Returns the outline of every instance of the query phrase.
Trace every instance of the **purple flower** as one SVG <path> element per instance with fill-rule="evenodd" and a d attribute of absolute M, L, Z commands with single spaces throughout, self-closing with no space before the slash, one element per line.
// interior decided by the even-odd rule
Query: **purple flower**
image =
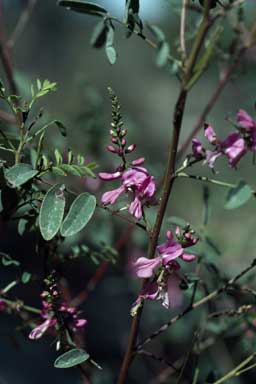
<path fill-rule="evenodd" d="M 29 338 L 35 340 L 41 338 L 45 334 L 47 330 L 51 328 L 55 329 L 58 324 L 57 316 L 56 311 L 61 316 L 62 322 L 71 328 L 75 333 L 79 329 L 84 327 L 87 323 L 87 320 L 79 318 L 79 316 L 76 308 L 68 306 L 66 303 L 56 301 L 55 305 L 51 302 L 46 301 L 45 298 L 47 297 L 49 298 L 48 294 L 45 290 L 40 297 L 43 297 L 42 306 L 41 316 L 44 320 L 43 322 L 32 330 L 29 335 Z"/>
<path fill-rule="evenodd" d="M 242 157 L 246 154 L 247 150 L 246 144 L 244 139 L 241 137 L 239 133 L 231 133 L 226 139 L 226 140 L 221 143 L 221 148 L 223 153 L 227 156 L 229 163 L 230 167 L 235 167 L 236 165 Z"/>
<path fill-rule="evenodd" d="M 255 120 L 245 111 L 241 109 L 237 114 L 236 118 L 239 125 L 242 128 L 241 131 L 243 134 L 243 128 L 245 130 L 244 134 L 246 142 L 248 149 L 254 152 L 256 151 L 256 120 Z"/>
<path fill-rule="evenodd" d="M 135 316 L 138 310 L 142 305 L 145 300 L 155 301 L 156 300 L 160 300 L 163 306 L 167 309 L 180 305 L 182 300 L 181 291 L 179 287 L 180 279 L 173 273 L 166 273 L 162 276 L 161 281 L 157 281 L 149 282 L 146 286 L 141 292 L 136 300 L 133 304 L 131 310 L 131 315 Z"/>
<path fill-rule="evenodd" d="M 241 108 L 237 114 L 236 118 L 239 125 L 244 128 L 250 130 L 256 130 L 256 121 L 244 110 L 242 109 Z"/>
<path fill-rule="evenodd" d="M 56 319 L 53 319 L 49 318 L 42 323 L 31 331 L 29 335 L 29 338 L 35 340 L 41 338 L 48 329 L 55 326 L 57 323 Z"/>
<path fill-rule="evenodd" d="M 122 185 L 118 188 L 104 193 L 101 199 L 103 205 L 114 204 L 122 193 L 132 193 L 133 197 L 133 201 L 129 204 L 129 211 L 136 219 L 140 220 L 143 215 L 143 205 L 154 195 L 156 188 L 155 181 L 154 177 L 150 176 L 148 172 L 144 167 L 137 166 L 133 166 L 130 168 L 122 172 L 118 171 L 112 174 L 106 173 L 100 173 L 99 177 L 104 180 L 112 180 L 121 177 Z M 137 164 L 141 164 L 145 160 L 142 158 L 134 161 L 133 163 Z"/>
<path fill-rule="evenodd" d="M 151 259 L 144 257 L 139 257 L 133 265 L 135 274 L 140 278 L 150 278 L 154 275 L 154 280 L 147 283 L 146 287 L 144 288 L 133 305 L 131 313 L 134 315 L 142 304 L 144 300 L 161 300 L 162 304 L 168 309 L 173 296 L 173 292 L 171 287 L 173 287 L 173 280 L 176 275 L 175 272 L 180 266 L 177 260 L 179 258 L 186 262 L 190 262 L 195 260 L 196 256 L 192 254 L 185 253 L 184 248 L 186 248 L 194 245 L 198 242 L 199 238 L 193 236 L 195 231 L 191 231 L 189 225 L 182 231 L 178 226 L 176 229 L 176 236 L 178 241 L 174 240 L 172 232 L 168 230 L 166 235 L 167 237 L 167 241 L 157 247 L 158 257 Z M 156 276 L 156 269 L 159 268 L 159 272 Z"/>
<path fill-rule="evenodd" d="M 160 256 L 152 259 L 149 259 L 145 257 L 140 257 L 134 264 L 134 268 L 136 275 L 140 278 L 147 278 L 151 277 L 154 273 L 155 268 L 161 264 L 161 258 Z"/>
<path fill-rule="evenodd" d="M 229 135 L 224 141 L 220 141 L 217 136 L 212 126 L 205 124 L 205 130 L 204 132 L 205 136 L 210 143 L 215 146 L 214 150 L 205 150 L 202 146 L 201 142 L 197 139 L 193 139 L 192 144 L 192 151 L 195 158 L 199 160 L 205 157 L 205 163 L 207 163 L 210 168 L 214 168 L 215 162 L 220 156 L 225 155 L 228 159 L 229 164 L 231 167 L 235 167 L 241 158 L 246 154 L 247 150 L 247 145 L 245 140 L 240 132 L 234 132 Z M 256 131 L 255 133 L 255 146 L 256 144 Z"/>
<path fill-rule="evenodd" d="M 192 140 L 192 151 L 195 158 L 195 159 L 199 160 L 203 158 L 204 158 L 205 154 L 205 149 L 203 147 L 201 142 L 196 138 L 195 138 L 193 139 Z"/>

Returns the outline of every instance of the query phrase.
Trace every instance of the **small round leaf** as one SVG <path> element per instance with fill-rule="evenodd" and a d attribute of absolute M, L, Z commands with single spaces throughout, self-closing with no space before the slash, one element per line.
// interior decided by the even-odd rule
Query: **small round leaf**
<path fill-rule="evenodd" d="M 74 367 L 75 366 L 81 364 L 89 359 L 89 354 L 85 351 L 81 349 L 72 349 L 65 353 L 60 356 L 55 360 L 54 365 L 55 368 L 61 368 L 61 369 Z"/>

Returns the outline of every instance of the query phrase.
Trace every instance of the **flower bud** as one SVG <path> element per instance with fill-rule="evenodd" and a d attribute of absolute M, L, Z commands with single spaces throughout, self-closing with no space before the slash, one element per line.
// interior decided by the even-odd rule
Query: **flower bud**
<path fill-rule="evenodd" d="M 127 129 L 123 129 L 121 132 L 121 136 L 123 137 L 126 136 L 127 132 Z"/>
<path fill-rule="evenodd" d="M 109 144 L 106 148 L 109 152 L 116 153 L 119 151 L 114 147 L 110 145 Z"/>
<path fill-rule="evenodd" d="M 118 142 L 118 139 L 114 137 L 112 137 L 111 142 L 115 144 L 119 143 Z"/>
<path fill-rule="evenodd" d="M 133 144 L 129 146 L 125 151 L 125 153 L 130 153 L 134 151 L 136 147 L 136 144 Z"/>
<path fill-rule="evenodd" d="M 121 142 L 121 145 L 124 147 L 126 144 L 126 139 L 123 138 Z"/>

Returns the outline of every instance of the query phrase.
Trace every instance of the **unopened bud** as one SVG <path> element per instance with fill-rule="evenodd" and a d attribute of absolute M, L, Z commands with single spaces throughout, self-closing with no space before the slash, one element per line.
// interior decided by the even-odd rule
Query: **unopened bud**
<path fill-rule="evenodd" d="M 115 153 L 117 153 L 117 149 L 111 145 L 109 145 L 105 148 L 110 152 Z"/>
<path fill-rule="evenodd" d="M 123 129 L 121 132 L 121 136 L 123 137 L 126 136 L 127 132 L 127 129 Z"/>
<path fill-rule="evenodd" d="M 126 144 L 126 139 L 123 138 L 121 142 L 121 145 L 124 147 Z"/>
<path fill-rule="evenodd" d="M 134 151 L 136 147 L 136 144 L 133 144 L 129 146 L 125 151 L 125 153 L 130 153 Z"/>
<path fill-rule="evenodd" d="M 118 143 L 118 142 L 117 138 L 113 137 L 112 136 L 111 142 L 115 144 Z"/>

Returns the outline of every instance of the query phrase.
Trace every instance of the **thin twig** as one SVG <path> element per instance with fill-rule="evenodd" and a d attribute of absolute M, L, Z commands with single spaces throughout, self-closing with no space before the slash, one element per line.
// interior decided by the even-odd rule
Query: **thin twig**
<path fill-rule="evenodd" d="M 6 45 L 5 37 L 4 22 L 3 9 L 3 5 L 2 0 L 0 0 L 0 56 L 9 85 L 10 91 L 13 95 L 18 95 L 18 89 L 15 81 L 14 78 L 11 60 L 10 53 L 8 48 Z"/>
<path fill-rule="evenodd" d="M 23 32 L 26 26 L 29 21 L 35 6 L 37 2 L 37 0 L 28 0 L 26 7 L 22 12 L 11 35 L 8 40 L 6 44 L 6 45 L 9 49 L 13 49 L 14 46 L 16 42 Z"/>
<path fill-rule="evenodd" d="M 202 113 L 189 136 L 181 146 L 178 152 L 178 157 L 177 155 L 178 160 L 182 157 L 187 150 L 191 144 L 191 140 L 195 137 L 203 126 L 205 122 L 207 117 L 215 105 L 221 94 L 224 89 L 228 83 L 234 71 L 240 62 L 240 61 L 247 49 L 246 47 L 242 47 L 237 54 L 230 65 L 226 70 L 218 84 L 210 99 L 206 105 Z"/>
<path fill-rule="evenodd" d="M 185 36 L 186 28 L 186 16 L 187 10 L 188 0 L 182 0 L 181 20 L 180 27 L 180 47 L 181 55 L 183 63 L 185 63 L 187 57 L 186 46 L 186 40 Z"/>

